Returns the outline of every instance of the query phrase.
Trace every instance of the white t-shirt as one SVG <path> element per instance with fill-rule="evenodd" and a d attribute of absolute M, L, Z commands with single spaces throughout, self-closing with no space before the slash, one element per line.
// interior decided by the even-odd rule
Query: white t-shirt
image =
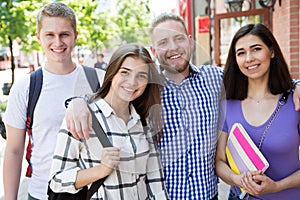
<path fill-rule="evenodd" d="M 47 199 L 47 190 L 49 175 L 53 154 L 55 148 L 57 135 L 65 114 L 66 109 L 64 104 L 65 100 L 75 95 L 89 94 L 93 93 L 87 80 L 82 66 L 76 64 L 76 69 L 69 74 L 63 75 L 54 74 L 49 72 L 43 67 L 43 83 L 40 95 L 34 111 L 34 116 L 32 128 L 32 152 L 31 156 L 32 170 L 32 176 L 29 181 L 28 192 L 34 197 L 40 199 Z M 4 122 L 15 128 L 22 129 L 26 128 L 25 124 L 26 120 L 27 105 L 29 93 L 29 89 L 30 75 L 20 79 L 19 79 L 14 83 L 9 96 L 6 112 L 4 118 Z M 103 75 L 99 77 L 100 84 L 102 84 Z"/>

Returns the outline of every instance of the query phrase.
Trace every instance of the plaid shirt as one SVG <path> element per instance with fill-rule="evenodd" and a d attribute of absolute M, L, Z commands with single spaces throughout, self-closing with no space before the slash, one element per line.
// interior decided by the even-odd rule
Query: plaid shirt
<path fill-rule="evenodd" d="M 131 116 L 127 125 L 118 117 L 110 106 L 103 100 L 103 99 L 99 99 L 96 103 L 91 104 L 100 123 L 114 146 L 121 148 L 120 154 L 121 160 L 119 165 L 106 179 L 103 186 L 93 195 L 92 199 L 126 200 L 167 199 L 167 195 L 164 185 L 162 172 L 158 154 L 155 149 L 153 143 L 149 142 L 144 133 L 140 118 L 132 105 L 131 108 Z M 96 135 L 92 134 L 89 140 L 84 140 L 80 141 L 73 138 L 66 130 L 65 124 L 63 124 L 58 136 L 57 144 L 51 169 L 51 174 L 50 187 L 55 192 L 65 192 L 74 193 L 78 191 L 74 188 L 77 172 L 82 169 L 90 168 L 101 164 L 102 147 Z"/>
<path fill-rule="evenodd" d="M 164 121 L 164 133 L 159 145 L 161 153 L 167 190 L 171 199 L 176 200 L 189 200 L 193 199 L 198 200 L 208 200 L 214 197 L 217 193 L 217 179 L 214 169 L 214 160 L 216 148 L 219 113 L 219 108 L 221 97 L 222 76 L 223 72 L 221 68 L 210 66 L 202 66 L 198 68 L 190 64 L 191 74 L 182 81 L 180 85 L 176 85 L 175 82 L 166 78 L 166 82 L 162 96 L 162 101 Z"/>

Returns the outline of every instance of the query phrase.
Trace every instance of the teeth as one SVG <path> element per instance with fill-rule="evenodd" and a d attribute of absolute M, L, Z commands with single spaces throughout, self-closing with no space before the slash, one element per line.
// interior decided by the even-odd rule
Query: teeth
<path fill-rule="evenodd" d="M 253 69 L 257 67 L 257 65 L 253 65 L 255 66 L 251 66 L 247 67 L 249 70 Z"/>
<path fill-rule="evenodd" d="M 64 49 L 59 50 L 55 50 L 53 49 L 54 52 L 60 53 L 64 51 Z"/>
<path fill-rule="evenodd" d="M 130 92 L 134 92 L 135 90 L 127 88 L 123 88 L 126 90 Z"/>
<path fill-rule="evenodd" d="M 170 59 L 176 59 L 180 57 L 180 55 L 174 55 L 176 56 L 171 56 Z"/>

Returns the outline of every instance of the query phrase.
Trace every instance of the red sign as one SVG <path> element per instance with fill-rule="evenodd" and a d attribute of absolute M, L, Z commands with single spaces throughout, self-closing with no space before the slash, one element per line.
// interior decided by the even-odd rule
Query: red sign
<path fill-rule="evenodd" d="M 209 32 L 210 24 L 210 20 L 208 16 L 207 17 L 203 17 L 198 19 L 198 33 L 205 33 Z"/>

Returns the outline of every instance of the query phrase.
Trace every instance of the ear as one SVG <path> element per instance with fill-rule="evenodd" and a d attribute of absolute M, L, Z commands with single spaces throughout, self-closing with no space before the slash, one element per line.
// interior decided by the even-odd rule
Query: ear
<path fill-rule="evenodd" d="M 41 44 L 40 35 L 38 32 L 36 32 L 36 36 L 39 43 L 40 44 Z"/>
<path fill-rule="evenodd" d="M 188 35 L 189 41 L 191 48 L 192 49 L 194 49 L 194 41 L 192 35 Z"/>
<path fill-rule="evenodd" d="M 157 58 L 157 56 L 155 48 L 151 45 L 150 48 L 152 55 Z"/>
<path fill-rule="evenodd" d="M 75 34 L 75 43 L 77 41 L 78 33 L 78 31 L 76 31 Z"/>
<path fill-rule="evenodd" d="M 274 58 L 275 56 L 273 47 L 270 48 L 271 54 L 271 58 Z"/>

